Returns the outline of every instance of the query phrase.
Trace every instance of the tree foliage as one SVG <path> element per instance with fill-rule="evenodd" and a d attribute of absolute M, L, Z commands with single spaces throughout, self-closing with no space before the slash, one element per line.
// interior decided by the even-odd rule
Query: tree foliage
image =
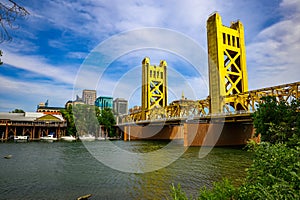
<path fill-rule="evenodd" d="M 94 136 L 98 133 L 99 129 L 99 123 L 96 116 L 97 110 L 98 109 L 96 106 L 83 104 L 78 104 L 73 107 L 74 118 L 75 120 L 75 124 L 77 131 L 77 132 L 80 136 L 89 134 Z"/>
<path fill-rule="evenodd" d="M 102 125 L 103 125 L 105 129 L 106 135 L 113 136 L 114 136 L 113 126 L 116 124 L 114 116 L 112 110 L 109 108 L 105 108 L 101 110 L 100 109 L 97 115 L 98 120 L 101 126 Z"/>
<path fill-rule="evenodd" d="M 12 111 L 10 112 L 12 113 L 25 113 L 25 111 L 21 109 L 16 109 Z"/>
<path fill-rule="evenodd" d="M 214 182 L 213 185 L 212 189 L 209 189 L 205 186 L 201 188 L 200 189 L 198 197 L 194 198 L 192 197 L 188 198 L 186 194 L 181 188 L 180 183 L 176 188 L 172 183 L 171 190 L 171 196 L 173 200 L 186 200 L 190 199 L 205 200 L 227 200 L 236 199 L 238 194 L 238 190 L 228 179 L 224 178 L 222 181 L 218 182 Z"/>
<path fill-rule="evenodd" d="M 188 199 L 185 192 L 181 189 L 181 185 L 179 183 L 176 187 L 173 183 L 171 186 L 171 196 L 173 200 L 188 200 Z"/>
<path fill-rule="evenodd" d="M 300 199 L 300 150 L 299 146 L 293 147 L 289 147 L 283 143 L 270 144 L 270 143 L 263 142 L 255 148 L 255 154 L 253 162 L 248 171 L 245 183 L 239 188 L 238 199 L 296 199 Z"/>
<path fill-rule="evenodd" d="M 293 138 L 299 138 L 300 128 L 300 117 L 299 113 L 300 107 L 300 103 L 299 99 L 291 101 L 289 104 L 284 101 L 277 102 L 275 97 L 268 96 L 262 98 L 263 102 L 259 105 L 257 111 L 254 113 L 253 118 L 254 127 L 256 128 L 256 132 L 260 133 L 263 141 L 267 141 L 271 143 L 282 142 L 286 142 Z"/>
<path fill-rule="evenodd" d="M 67 126 L 66 135 L 70 136 L 71 135 L 75 136 L 77 132 L 76 130 L 73 111 L 72 105 L 69 105 L 66 109 L 62 109 L 61 111 L 62 115 L 67 122 Z"/>
<path fill-rule="evenodd" d="M 12 38 L 8 31 L 8 28 L 15 29 L 19 27 L 14 23 L 17 18 L 21 18 L 26 16 L 29 15 L 29 12 L 23 7 L 17 4 L 15 1 L 11 0 L 6 0 L 8 1 L 4 1 L 0 2 L 0 32 L 1 36 L 0 39 L 0 43 L 6 40 L 11 40 Z"/>
<path fill-rule="evenodd" d="M 98 135 L 99 129 L 99 125 L 103 125 L 105 129 L 106 135 L 113 136 L 114 136 L 113 126 L 115 125 L 115 119 L 111 109 L 107 108 L 100 110 L 98 107 L 84 104 L 80 104 L 78 105 L 70 106 L 65 109 L 62 109 L 61 112 L 64 118 L 66 119 L 67 123 L 67 135 L 76 135 L 77 132 L 80 135 L 85 135 L 90 134 L 96 136 Z"/>
<path fill-rule="evenodd" d="M 18 5 L 15 1 L 11 0 L 4 1 L 0 2 L 0 43 L 1 43 L 6 40 L 6 41 L 10 41 L 12 38 L 10 34 L 9 33 L 8 28 L 13 29 L 15 29 L 19 27 L 14 23 L 17 18 L 21 18 L 26 16 L 29 15 L 29 12 L 23 7 L 19 5 Z M 0 57 L 2 56 L 2 50 L 0 50 Z M 3 63 L 0 58 L 0 64 L 1 66 Z"/>
<path fill-rule="evenodd" d="M 210 190 L 205 187 L 201 188 L 199 193 L 198 200 L 207 199 L 233 199 L 236 193 L 236 189 L 228 179 L 224 178 L 221 182 L 214 182 L 213 184 L 213 188 Z"/>

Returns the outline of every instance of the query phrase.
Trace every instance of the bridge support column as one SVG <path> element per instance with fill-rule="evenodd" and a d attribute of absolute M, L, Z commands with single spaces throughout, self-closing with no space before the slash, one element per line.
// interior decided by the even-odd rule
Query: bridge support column
<path fill-rule="evenodd" d="M 174 125 L 173 125 L 151 124 L 153 125 L 144 125 L 146 126 L 140 125 L 131 125 L 125 126 L 123 127 L 124 133 L 124 138 L 123 136 L 124 141 L 137 140 L 164 140 L 183 139 L 184 137 L 184 126 L 180 124 Z"/>
<path fill-rule="evenodd" d="M 124 141 L 125 141 L 129 140 L 130 142 L 130 131 L 129 133 L 130 129 L 129 126 L 124 126 Z"/>
<path fill-rule="evenodd" d="M 9 139 L 8 138 L 8 134 L 9 130 L 8 126 L 8 122 L 6 122 L 5 136 L 5 140 Z"/>
<path fill-rule="evenodd" d="M 127 125 L 123 127 L 124 133 L 123 141 L 138 140 L 172 140 L 176 139 L 183 140 L 185 146 L 230 146 L 245 145 L 249 139 L 253 139 L 255 134 L 255 130 L 252 122 L 225 122 L 211 121 L 206 123 L 192 122 L 186 122 L 182 124 L 165 125 L 159 124 L 141 125 L 143 124 L 135 125 Z"/>
<path fill-rule="evenodd" d="M 184 145 L 187 146 L 232 146 L 245 145 L 249 139 L 254 138 L 255 131 L 252 123 L 245 123 L 226 122 L 223 127 L 223 123 L 189 123 L 185 124 L 184 139 Z"/>

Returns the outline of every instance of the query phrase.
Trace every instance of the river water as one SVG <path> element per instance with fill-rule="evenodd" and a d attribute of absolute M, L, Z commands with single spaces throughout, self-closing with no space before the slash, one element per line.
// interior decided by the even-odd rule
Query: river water
<path fill-rule="evenodd" d="M 251 154 L 238 148 L 214 148 L 206 157 L 199 159 L 199 153 L 200 147 L 191 147 L 186 150 L 185 153 L 174 162 L 168 166 L 151 172 L 143 173 L 129 173 L 116 170 L 106 166 L 96 159 L 95 159 L 82 142 L 46 142 L 10 143 L 0 143 L 0 199 L 74 199 L 86 194 L 92 194 L 92 199 L 170 199 L 170 185 L 179 183 L 188 196 L 192 195 L 196 196 L 201 186 L 211 187 L 213 181 L 218 181 L 225 177 L 230 178 L 235 184 L 239 184 L 241 180 L 246 174 L 245 170 L 251 163 Z M 135 151 L 146 152 L 161 148 L 168 144 L 167 142 L 155 141 L 132 141 L 128 142 L 120 141 L 114 141 L 111 143 L 128 151 Z M 107 151 L 105 147 L 108 141 L 95 141 L 89 143 L 89 146 L 99 147 L 103 146 L 103 151 Z M 12 155 L 11 159 L 5 159 L 4 155 Z M 178 144 L 178 149 L 183 149 L 182 144 Z"/>

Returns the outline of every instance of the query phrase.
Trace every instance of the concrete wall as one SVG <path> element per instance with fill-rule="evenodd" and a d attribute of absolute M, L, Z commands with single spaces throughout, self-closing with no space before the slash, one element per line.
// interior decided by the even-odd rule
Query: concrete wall
<path fill-rule="evenodd" d="M 184 133 L 184 145 L 187 146 L 226 146 L 241 145 L 245 145 L 249 139 L 254 137 L 254 133 L 253 124 L 249 123 L 239 123 L 229 122 L 227 123 L 212 123 L 188 124 L 190 123 L 185 124 Z"/>
<path fill-rule="evenodd" d="M 124 129 L 124 141 L 129 140 L 129 134 L 130 136 L 130 140 L 144 140 L 142 139 L 148 140 L 166 140 L 179 139 L 183 139 L 184 137 L 184 126 L 182 125 L 150 125 L 142 126 L 134 125 L 132 126 L 126 126 Z"/>
<path fill-rule="evenodd" d="M 124 126 L 124 140 L 163 140 L 184 139 L 184 146 L 226 146 L 241 145 L 245 145 L 249 139 L 254 137 L 255 130 L 252 123 L 242 123 L 228 122 L 226 123 L 184 123 L 184 125 L 160 125 L 154 124 L 143 126 L 136 125 L 128 126 Z"/>

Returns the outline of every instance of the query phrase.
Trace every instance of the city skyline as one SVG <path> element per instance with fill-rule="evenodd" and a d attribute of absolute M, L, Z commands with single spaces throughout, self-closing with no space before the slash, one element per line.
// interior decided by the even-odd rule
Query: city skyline
<path fill-rule="evenodd" d="M 35 110 L 37 104 L 48 99 L 55 106 L 63 105 L 69 100 L 80 94 L 73 90 L 77 75 L 85 59 L 93 49 L 111 37 L 127 31 L 149 27 L 156 27 L 175 31 L 185 35 L 195 42 L 207 53 L 206 21 L 211 13 L 218 11 L 222 17 L 224 25 L 229 26 L 231 21 L 241 20 L 245 28 L 247 67 L 249 82 L 249 89 L 255 89 L 299 81 L 299 67 L 300 59 L 298 55 L 300 38 L 300 2 L 290 0 L 261 2 L 256 0 L 244 2 L 232 0 L 226 2 L 210 1 L 189 1 L 179 2 L 175 4 L 170 1 L 155 3 L 155 1 L 91 1 L 87 3 L 80 1 L 23 1 L 15 1 L 31 12 L 28 17 L 16 21 L 20 28 L 9 31 L 13 38 L 11 42 L 0 43 L 3 51 L 2 60 L 4 64 L 0 66 L 0 112 L 12 111 L 17 108 L 29 111 Z M 208 94 L 207 84 L 208 80 L 207 74 L 200 74 L 194 71 L 190 63 L 180 56 L 172 54 L 172 49 L 168 52 L 157 49 L 143 49 L 130 52 L 111 63 L 106 76 L 102 79 L 101 85 L 96 88 L 85 88 L 89 89 L 96 89 L 101 96 L 126 97 L 128 91 L 133 95 L 129 100 L 129 107 L 136 105 L 141 105 L 140 91 L 137 85 L 141 84 L 141 63 L 144 57 L 148 56 L 153 64 L 158 65 L 161 59 L 168 63 L 168 84 L 171 91 L 168 103 L 175 99 L 179 99 L 183 91 L 188 99 L 205 99 Z M 129 91 L 124 90 L 114 91 L 116 84 L 125 74 L 129 74 L 133 72 L 125 83 L 129 86 L 136 86 L 135 91 Z M 149 36 L 145 35 L 146 39 L 156 42 L 157 37 L 153 35 Z M 178 73 L 186 83 L 179 82 L 176 78 Z M 193 88 L 192 92 L 184 91 L 190 84 Z M 126 44 L 120 44 L 120 48 Z"/>

